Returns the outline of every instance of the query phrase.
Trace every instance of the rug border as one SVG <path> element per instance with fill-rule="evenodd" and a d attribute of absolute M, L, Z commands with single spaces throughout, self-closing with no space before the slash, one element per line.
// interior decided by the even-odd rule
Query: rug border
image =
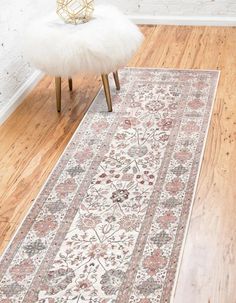
<path fill-rule="evenodd" d="M 207 141 L 207 140 L 209 136 L 209 130 L 211 125 L 214 109 L 216 103 L 216 99 L 220 80 L 221 75 L 221 71 L 219 70 L 208 70 L 211 71 L 217 71 L 218 75 L 217 79 L 214 93 L 209 118 L 204 140 L 201 154 L 200 159 L 198 170 L 195 182 L 192 199 L 190 205 L 190 207 L 187 220 L 184 234 L 178 259 L 178 263 L 176 269 L 175 277 L 172 290 L 171 292 L 170 299 L 169 303 L 174 303 L 175 296 L 179 279 L 181 267 L 183 260 L 184 253 L 186 245 L 188 235 L 190 227 L 191 219 L 195 203 L 196 193 L 199 184 L 199 180 L 202 169 L 203 161 L 206 149 Z"/>
<path fill-rule="evenodd" d="M 147 67 L 126 67 L 122 70 L 154 70 L 159 71 L 157 70 L 164 71 L 164 70 L 171 71 L 180 71 L 204 72 L 214 72 L 218 73 L 214 95 L 210 114 L 207 128 L 203 146 L 202 153 L 200 159 L 200 163 L 197 176 L 190 208 L 189 215 L 183 240 L 179 257 L 178 264 L 176 269 L 175 280 L 172 289 L 170 303 L 173 300 L 176 292 L 176 289 L 179 276 L 180 268 L 182 262 L 185 245 L 190 223 L 194 202 L 200 174 L 207 141 L 210 126 L 218 88 L 221 71 L 216 69 L 215 70 L 199 69 L 193 69 L 171 68 Z M 79 124 L 72 136 L 65 147 L 62 153 L 56 162 L 54 166 L 46 179 L 43 184 L 35 198 L 32 204 L 24 216 L 22 220 L 12 236 L 11 239 L 5 248 L 0 256 L 0 264 L 7 255 L 9 249 L 10 249 L 13 242 L 18 233 L 19 232 L 28 216 L 36 204 L 38 199 L 52 175 L 54 171 L 60 162 L 63 156 L 65 151 L 70 144 L 73 140 L 76 135 L 78 129 L 88 114 L 92 106 L 100 94 L 102 90 L 102 85 L 96 94 Z"/>

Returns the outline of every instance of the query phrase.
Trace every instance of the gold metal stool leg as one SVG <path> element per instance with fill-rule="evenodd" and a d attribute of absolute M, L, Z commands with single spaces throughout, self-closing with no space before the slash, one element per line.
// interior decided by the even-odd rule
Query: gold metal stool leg
<path fill-rule="evenodd" d="M 115 79 L 116 89 L 119 90 L 120 90 L 120 84 L 119 80 L 118 71 L 117 71 L 113 73 L 114 81 Z"/>
<path fill-rule="evenodd" d="M 102 75 L 102 78 L 104 90 L 105 94 L 108 107 L 108 111 L 111 112 L 112 112 L 112 103 L 110 89 L 108 75 L 106 74 L 107 75 Z"/>
<path fill-rule="evenodd" d="M 69 90 L 72 91 L 73 89 L 73 83 L 72 78 L 69 78 L 68 81 L 69 86 Z"/>
<path fill-rule="evenodd" d="M 56 77 L 55 80 L 56 95 L 57 111 L 60 112 L 61 112 L 61 77 Z"/>

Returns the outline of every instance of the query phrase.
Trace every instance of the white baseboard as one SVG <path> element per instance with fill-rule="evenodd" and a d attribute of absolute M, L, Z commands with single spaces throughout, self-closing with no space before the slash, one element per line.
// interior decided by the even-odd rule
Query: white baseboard
<path fill-rule="evenodd" d="M 156 25 L 160 24 L 167 25 L 179 25 L 212 26 L 236 26 L 236 17 L 216 16 L 163 16 L 137 15 L 128 15 L 128 16 L 134 23 L 139 24 L 148 24 L 148 25 L 152 24 Z"/>
<path fill-rule="evenodd" d="M 22 102 L 27 95 L 36 85 L 43 76 L 43 74 L 39 71 L 35 71 L 30 77 L 18 90 L 12 97 L 7 104 L 7 105 L 0 110 L 0 125 L 7 119 Z"/>

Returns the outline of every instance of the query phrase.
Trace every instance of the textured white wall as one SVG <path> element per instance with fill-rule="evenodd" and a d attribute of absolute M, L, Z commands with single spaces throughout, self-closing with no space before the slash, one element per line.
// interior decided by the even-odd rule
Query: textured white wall
<path fill-rule="evenodd" d="M 100 3 L 110 3 L 119 6 L 125 12 L 129 14 L 151 15 L 166 16 L 170 15 L 187 16 L 225 16 L 229 16 L 236 17 L 236 0 L 108 0 L 110 1 L 102 0 L 94 0 Z"/>
<path fill-rule="evenodd" d="M 32 74 L 34 72 L 27 63 L 23 60 L 21 53 L 20 44 L 22 40 L 22 30 L 30 19 L 46 14 L 55 7 L 56 0 L 0 0 L 0 112 L 8 105 L 11 98 Z M 126 13 L 130 15 L 135 15 L 166 16 L 170 15 L 195 16 L 236 16 L 236 0 L 95 0 L 96 4 L 105 3 L 114 4 Z"/>
<path fill-rule="evenodd" d="M 32 70 L 28 64 L 23 60 L 21 52 L 22 32 L 24 27 L 28 24 L 29 20 L 44 14 L 53 9 L 55 5 L 53 0 L 0 0 L 0 111 L 9 103 L 10 99 L 22 85 L 32 74 Z"/>

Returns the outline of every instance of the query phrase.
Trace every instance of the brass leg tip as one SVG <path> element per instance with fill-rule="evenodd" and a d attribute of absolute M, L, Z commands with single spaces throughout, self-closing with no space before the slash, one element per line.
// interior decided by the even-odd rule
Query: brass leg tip
<path fill-rule="evenodd" d="M 116 90 L 119 91 L 120 89 L 120 83 L 118 73 L 118 71 L 117 71 L 113 73 L 114 81 L 115 79 Z"/>
<path fill-rule="evenodd" d="M 72 78 L 70 78 L 68 79 L 69 87 L 69 91 L 72 92 L 73 90 L 73 82 Z"/>

